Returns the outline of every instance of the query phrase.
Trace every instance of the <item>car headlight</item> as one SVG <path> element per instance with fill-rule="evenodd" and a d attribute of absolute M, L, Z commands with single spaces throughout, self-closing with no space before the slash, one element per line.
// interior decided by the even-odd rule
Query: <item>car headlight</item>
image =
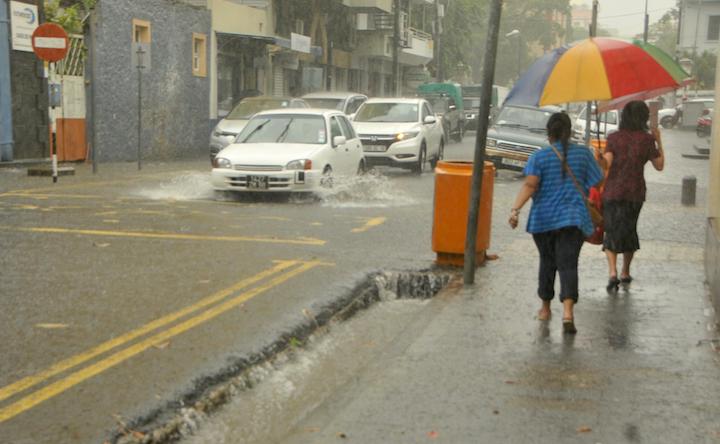
<path fill-rule="evenodd" d="M 226 169 L 232 169 L 232 165 L 231 161 L 225 158 L 221 158 L 217 157 L 213 160 L 213 165 L 215 168 Z"/>
<path fill-rule="evenodd" d="M 309 159 L 300 159 L 298 160 L 294 160 L 288 163 L 285 168 L 288 170 L 312 170 L 312 161 Z"/>
<path fill-rule="evenodd" d="M 406 132 L 398 133 L 396 136 L 396 140 L 399 141 L 415 138 L 419 133 L 419 131 L 415 131 L 413 132 Z"/>
<path fill-rule="evenodd" d="M 497 141 L 496 139 L 488 138 L 486 140 L 486 147 L 496 147 L 497 145 Z"/>

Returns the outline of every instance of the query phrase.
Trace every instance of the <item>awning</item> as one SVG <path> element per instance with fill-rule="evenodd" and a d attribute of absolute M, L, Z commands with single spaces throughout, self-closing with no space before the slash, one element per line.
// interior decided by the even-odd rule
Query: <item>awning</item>
<path fill-rule="evenodd" d="M 235 39 L 244 39 L 262 42 L 269 44 L 274 44 L 283 48 L 292 49 L 291 41 L 292 40 L 276 36 L 264 36 L 236 33 L 216 32 L 216 36 L 221 37 Z M 311 46 L 311 54 L 319 57 L 323 55 L 323 49 L 319 46 Z"/>

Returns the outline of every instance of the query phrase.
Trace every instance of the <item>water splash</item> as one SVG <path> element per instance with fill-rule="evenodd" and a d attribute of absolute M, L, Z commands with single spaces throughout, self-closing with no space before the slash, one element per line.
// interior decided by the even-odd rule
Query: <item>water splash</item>
<path fill-rule="evenodd" d="M 380 208 L 415 205 L 417 201 L 400 188 L 387 177 L 373 170 L 367 174 L 359 176 L 345 177 L 335 177 L 332 189 L 320 189 L 317 194 L 323 205 L 336 208 Z"/>
<path fill-rule="evenodd" d="M 152 189 L 143 188 L 132 193 L 137 196 L 153 200 L 177 200 L 181 201 L 188 200 L 214 199 L 214 193 L 209 174 L 196 172 L 184 172 L 169 181 L 162 183 L 158 186 Z"/>

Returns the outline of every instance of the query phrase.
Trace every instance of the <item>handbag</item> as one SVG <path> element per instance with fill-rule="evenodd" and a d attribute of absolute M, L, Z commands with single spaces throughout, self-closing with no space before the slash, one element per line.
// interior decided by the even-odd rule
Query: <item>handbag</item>
<path fill-rule="evenodd" d="M 570 176 L 576 188 L 581 195 L 584 203 L 590 216 L 594 228 L 593 233 L 585 239 L 588 242 L 594 244 L 602 244 L 604 231 L 603 224 L 603 216 L 601 206 L 601 195 L 599 190 L 594 187 L 590 188 L 590 198 L 586 195 L 576 178 L 568 164 L 566 162 L 565 169 Z M 550 145 L 556 155 L 562 163 L 563 157 L 554 146 Z"/>

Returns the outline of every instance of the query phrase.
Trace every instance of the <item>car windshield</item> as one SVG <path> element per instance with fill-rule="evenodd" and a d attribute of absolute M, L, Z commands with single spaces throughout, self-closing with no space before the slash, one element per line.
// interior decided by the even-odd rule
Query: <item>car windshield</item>
<path fill-rule="evenodd" d="M 291 103 L 287 100 L 269 98 L 271 99 L 251 100 L 242 100 L 226 117 L 227 120 L 246 120 L 248 119 L 258 112 L 266 110 L 289 107 Z"/>
<path fill-rule="evenodd" d="M 418 118 L 419 105 L 415 103 L 365 103 L 358 112 L 354 120 L 357 122 L 416 122 Z"/>
<path fill-rule="evenodd" d="M 306 98 L 304 99 L 312 108 L 329 109 L 333 109 L 342 110 L 343 99 L 325 98 Z"/>
<path fill-rule="evenodd" d="M 306 115 L 261 115 L 251 119 L 236 139 L 236 143 L 269 143 L 292 144 L 325 144 L 327 139 L 325 121 L 322 116 Z"/>
<path fill-rule="evenodd" d="M 464 99 L 463 102 L 465 110 L 466 109 L 480 108 L 480 99 Z"/>
<path fill-rule="evenodd" d="M 547 121 L 552 114 L 552 112 L 546 110 L 515 107 L 509 106 L 502 109 L 496 120 L 496 125 L 532 129 L 545 129 Z"/>

